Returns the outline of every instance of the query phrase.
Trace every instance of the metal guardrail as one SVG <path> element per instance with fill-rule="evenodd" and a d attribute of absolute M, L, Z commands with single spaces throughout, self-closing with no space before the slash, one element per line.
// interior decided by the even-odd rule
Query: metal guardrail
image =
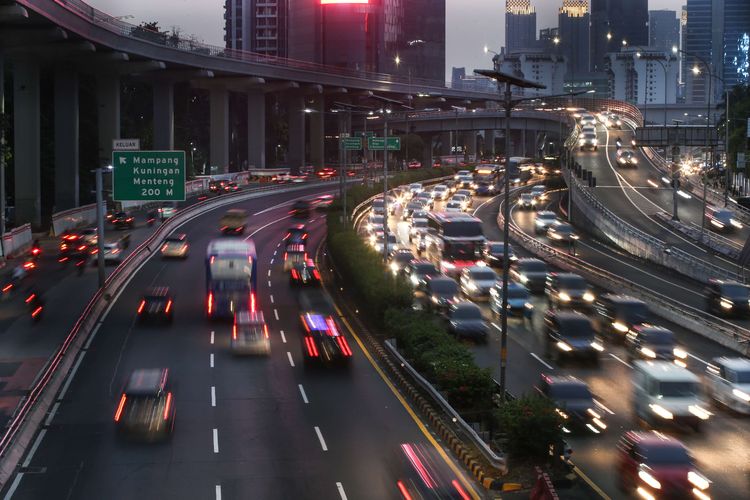
<path fill-rule="evenodd" d="M 62 384 L 69 373 L 77 356 L 113 299 L 124 287 L 133 273 L 158 250 L 163 239 L 179 226 L 209 210 L 240 201 L 256 197 L 270 191 L 277 193 L 296 191 L 313 186 L 323 186 L 330 183 L 324 181 L 295 186 L 281 185 L 269 185 L 229 194 L 203 201 L 180 210 L 165 222 L 148 238 L 130 253 L 107 279 L 103 288 L 99 289 L 88 303 L 68 335 L 59 347 L 50 357 L 29 391 L 16 408 L 0 439 L 0 488 L 11 477 L 35 434 L 53 403 Z"/>

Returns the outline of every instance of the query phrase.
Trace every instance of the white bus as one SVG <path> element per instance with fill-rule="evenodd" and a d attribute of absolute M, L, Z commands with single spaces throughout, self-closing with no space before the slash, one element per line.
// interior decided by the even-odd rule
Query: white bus
<path fill-rule="evenodd" d="M 457 212 L 437 212 L 428 214 L 428 231 L 424 236 L 426 256 L 438 266 L 441 272 L 448 275 L 458 275 L 463 268 L 476 265 L 481 262 L 481 250 L 486 240 L 483 233 L 480 219 L 465 213 Z"/>

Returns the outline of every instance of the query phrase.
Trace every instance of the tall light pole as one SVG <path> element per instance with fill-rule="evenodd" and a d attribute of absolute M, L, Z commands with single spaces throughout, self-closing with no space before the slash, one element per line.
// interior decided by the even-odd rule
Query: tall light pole
<path fill-rule="evenodd" d="M 110 164 L 109 166 L 97 168 L 93 171 L 95 173 L 96 189 L 97 245 L 97 254 L 98 284 L 99 288 L 104 288 L 106 278 L 105 271 L 104 246 L 104 213 L 103 190 L 103 172 L 112 172 L 113 168 Z"/>

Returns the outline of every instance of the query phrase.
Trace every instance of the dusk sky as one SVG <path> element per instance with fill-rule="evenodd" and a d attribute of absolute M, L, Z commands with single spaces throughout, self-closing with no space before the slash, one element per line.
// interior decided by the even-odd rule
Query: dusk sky
<path fill-rule="evenodd" d="M 485 44 L 497 52 L 504 41 L 504 0 L 447 0 L 446 76 L 448 80 L 452 66 L 465 66 L 468 72 L 475 68 L 487 67 L 491 64 L 488 56 L 482 52 Z M 133 15 L 127 22 L 156 21 L 164 28 L 179 26 L 185 34 L 193 34 L 208 44 L 223 46 L 223 0 L 127 0 L 86 0 L 92 5 L 114 16 Z M 557 26 L 557 12 L 563 0 L 531 0 L 537 11 L 537 29 Z M 649 9 L 670 9 L 679 11 L 685 0 L 650 0 Z"/>

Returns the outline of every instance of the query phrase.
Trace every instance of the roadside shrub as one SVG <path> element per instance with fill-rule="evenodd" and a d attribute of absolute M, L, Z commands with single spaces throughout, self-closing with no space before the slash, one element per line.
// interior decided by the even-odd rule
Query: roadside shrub
<path fill-rule="evenodd" d="M 545 460 L 549 459 L 549 448 L 552 444 L 556 449 L 563 440 L 562 425 L 562 418 L 555 410 L 554 404 L 548 399 L 532 394 L 510 401 L 506 401 L 495 413 L 497 423 L 499 431 L 505 435 L 507 440 L 506 449 L 515 459 Z"/>

